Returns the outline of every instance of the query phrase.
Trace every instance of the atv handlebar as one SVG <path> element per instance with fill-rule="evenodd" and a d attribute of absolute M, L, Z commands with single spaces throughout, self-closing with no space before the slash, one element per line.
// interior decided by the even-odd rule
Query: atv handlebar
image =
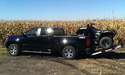
<path fill-rule="evenodd" d="M 92 27 L 90 26 L 95 25 L 95 23 L 94 23 L 87 24 L 87 28 L 89 26 Z"/>

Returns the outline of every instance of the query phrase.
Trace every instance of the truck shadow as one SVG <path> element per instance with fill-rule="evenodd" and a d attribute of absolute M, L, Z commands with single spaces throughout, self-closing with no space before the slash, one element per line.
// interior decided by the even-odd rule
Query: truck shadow
<path fill-rule="evenodd" d="M 88 75 L 94 75 L 92 73 L 85 69 L 81 69 L 81 70 L 76 66 L 68 62 L 65 62 L 67 61 L 63 58 L 57 58 L 62 56 L 60 56 L 55 54 L 42 54 L 28 53 L 23 53 L 22 56 L 32 56 L 29 58 L 33 58 L 43 60 L 43 59 L 49 61 L 49 62 L 53 62 L 61 64 L 72 68 L 72 69 L 80 71 L 80 72 L 85 74 Z M 101 54 L 94 56 L 84 56 L 84 55 L 79 57 L 78 59 L 74 59 L 74 60 L 78 60 L 83 59 L 84 61 L 85 58 L 96 59 L 102 58 L 111 59 L 125 59 L 125 53 L 119 53 L 113 52 L 109 52 L 107 53 Z M 97 61 L 102 63 L 102 61 L 96 60 Z M 106 67 L 108 66 L 100 65 Z M 98 65 L 97 63 L 96 65 Z"/>
<path fill-rule="evenodd" d="M 96 59 L 100 58 L 113 59 L 125 59 L 125 53 L 120 53 L 112 52 L 108 52 L 106 53 L 105 53 L 93 56 L 92 56 L 88 58 L 92 58 Z"/>
<path fill-rule="evenodd" d="M 50 54 L 38 53 L 24 53 L 26 52 L 23 53 L 19 56 L 27 56 L 36 57 L 49 58 L 53 58 L 62 57 L 60 55 L 56 54 Z"/>
<path fill-rule="evenodd" d="M 88 58 L 92 58 L 96 59 L 100 58 L 113 59 L 125 59 L 125 53 L 121 53 L 111 52 L 106 52 L 108 53 L 99 54 L 94 56 L 86 55 L 82 55 L 75 59 L 76 60 L 78 60 Z M 44 54 L 38 53 L 40 54 L 36 53 L 22 53 L 21 56 L 25 56 L 38 57 L 51 58 L 63 57 L 61 55 L 57 54 Z"/>

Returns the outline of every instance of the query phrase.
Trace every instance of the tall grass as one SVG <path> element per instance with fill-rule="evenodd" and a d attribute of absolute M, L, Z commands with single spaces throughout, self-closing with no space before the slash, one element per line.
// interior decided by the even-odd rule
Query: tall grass
<path fill-rule="evenodd" d="M 11 35 L 15 35 L 20 34 L 31 28 L 38 27 L 53 27 L 57 26 L 58 27 L 63 27 L 65 31 L 66 34 L 75 34 L 77 29 L 78 29 L 78 27 L 84 26 L 89 23 L 93 23 L 97 24 L 94 26 L 99 29 L 113 29 L 117 30 L 117 34 L 114 38 L 115 42 L 114 40 L 115 44 L 119 42 L 117 41 L 121 41 L 123 45 L 124 43 L 125 45 L 125 20 L 96 20 L 94 21 L 88 20 L 86 21 L 0 21 L 0 43 L 3 44 L 5 43 L 5 40 L 7 36 Z"/>

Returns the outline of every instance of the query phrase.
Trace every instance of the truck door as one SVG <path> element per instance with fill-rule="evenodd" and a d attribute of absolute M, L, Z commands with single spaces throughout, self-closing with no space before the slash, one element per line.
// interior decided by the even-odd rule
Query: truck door
<path fill-rule="evenodd" d="M 20 48 L 27 50 L 37 50 L 38 44 L 37 40 L 39 35 L 40 35 L 40 28 L 33 28 L 25 32 L 25 36 L 23 36 L 21 40 L 22 44 L 22 47 Z"/>
<path fill-rule="evenodd" d="M 39 50 L 41 50 L 43 52 L 49 52 L 51 48 L 52 44 L 52 38 L 53 30 L 50 28 L 41 28 L 41 32 L 39 37 L 37 38 L 38 44 L 39 48 L 38 46 Z"/>

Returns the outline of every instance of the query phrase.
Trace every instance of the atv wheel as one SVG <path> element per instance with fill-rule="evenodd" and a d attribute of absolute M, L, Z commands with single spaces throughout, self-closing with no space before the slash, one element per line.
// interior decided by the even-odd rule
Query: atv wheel
<path fill-rule="evenodd" d="M 111 48 L 112 48 L 113 42 L 113 40 L 109 37 L 103 37 L 102 39 L 101 37 L 99 44 L 101 48 L 105 50 Z"/>

